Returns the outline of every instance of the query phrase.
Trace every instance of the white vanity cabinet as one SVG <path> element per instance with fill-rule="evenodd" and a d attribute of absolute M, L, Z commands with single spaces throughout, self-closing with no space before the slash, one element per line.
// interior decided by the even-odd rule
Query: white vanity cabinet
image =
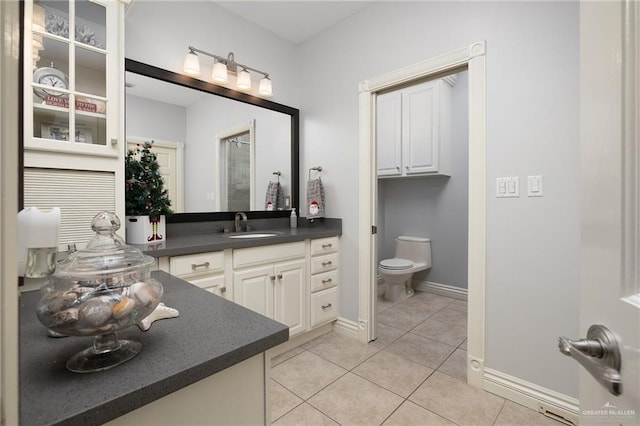
<path fill-rule="evenodd" d="M 201 253 L 195 254 L 169 257 L 168 262 L 169 265 L 168 272 L 175 276 L 213 293 L 230 300 L 233 298 L 233 288 L 226 285 L 225 276 L 225 254 L 222 250 L 218 252 Z"/>
<path fill-rule="evenodd" d="M 62 219 L 59 242 L 64 249 L 68 243 L 78 243 L 80 249 L 94 234 L 88 225 L 99 210 L 115 211 L 120 218 L 124 219 L 124 78 L 124 2 L 109 0 L 24 0 L 23 116 L 24 120 L 24 206 L 61 207 Z"/>
<path fill-rule="evenodd" d="M 241 305 L 289 326 L 290 337 L 305 331 L 308 327 L 307 314 L 307 263 L 305 245 L 304 241 L 239 249 L 233 250 L 233 275 L 234 301 Z"/>
<path fill-rule="evenodd" d="M 429 175 L 450 175 L 451 137 L 451 90 L 455 80 L 452 76 L 441 79 L 425 82 L 378 95 L 376 103 L 376 135 L 378 178 Z"/>
<path fill-rule="evenodd" d="M 339 265 L 338 260 L 338 237 L 327 237 L 329 238 L 315 239 L 310 241 L 310 328 L 320 325 L 329 321 L 337 319 L 338 315 L 338 269 Z"/>

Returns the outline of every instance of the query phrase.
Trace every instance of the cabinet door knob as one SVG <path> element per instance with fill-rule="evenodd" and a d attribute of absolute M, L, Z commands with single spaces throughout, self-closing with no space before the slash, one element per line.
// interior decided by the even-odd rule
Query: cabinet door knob
<path fill-rule="evenodd" d="M 399 171 L 400 171 L 400 166 L 396 166 L 396 170 Z"/>
<path fill-rule="evenodd" d="M 327 304 L 321 306 L 322 309 L 324 310 L 329 308 L 333 305 L 331 303 L 327 303 Z"/>
<path fill-rule="evenodd" d="M 276 277 L 276 276 L 273 275 L 269 277 L 271 281 L 275 281 Z"/>
<path fill-rule="evenodd" d="M 283 274 L 278 274 L 277 277 L 279 280 L 282 280 L 283 276 Z"/>
<path fill-rule="evenodd" d="M 205 267 L 203 268 L 207 268 L 211 265 L 210 264 L 208 261 L 200 264 L 191 264 L 191 266 L 192 270 L 196 270 L 198 268 Z"/>
<path fill-rule="evenodd" d="M 323 262 L 320 264 L 324 267 L 328 266 L 332 264 L 332 261 L 326 261 L 328 262 Z"/>
<path fill-rule="evenodd" d="M 220 290 L 221 293 L 225 293 L 227 290 L 227 288 L 225 287 L 221 287 Z"/>

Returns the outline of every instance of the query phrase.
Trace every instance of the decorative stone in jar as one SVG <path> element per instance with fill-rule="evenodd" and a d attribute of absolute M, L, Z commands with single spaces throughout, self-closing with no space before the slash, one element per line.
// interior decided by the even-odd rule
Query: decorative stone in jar
<path fill-rule="evenodd" d="M 92 220 L 92 229 L 97 233 L 84 249 L 73 253 L 64 261 L 56 265 L 56 270 L 41 289 L 42 296 L 37 309 L 37 317 L 45 327 L 57 333 L 68 336 L 95 336 L 93 346 L 74 355 L 66 364 L 68 369 L 75 372 L 91 372 L 104 370 L 120 364 L 132 358 L 141 351 L 141 343 L 117 338 L 117 331 L 138 323 L 150 314 L 162 299 L 163 289 L 161 283 L 150 276 L 154 260 L 137 249 L 126 245 L 116 233 L 120 226 L 120 219 L 113 212 L 101 212 Z"/>

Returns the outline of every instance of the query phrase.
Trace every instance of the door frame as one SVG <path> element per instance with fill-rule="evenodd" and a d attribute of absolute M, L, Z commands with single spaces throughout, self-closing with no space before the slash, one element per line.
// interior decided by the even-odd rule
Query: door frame
<path fill-rule="evenodd" d="M 359 196 L 358 259 L 359 292 L 358 339 L 364 343 L 376 339 L 376 310 L 377 284 L 376 280 L 377 260 L 377 244 L 373 229 L 377 224 L 377 192 L 375 128 L 376 98 L 378 92 L 467 68 L 469 78 L 468 100 L 469 116 L 468 255 L 468 271 L 467 382 L 475 387 L 482 388 L 484 372 L 485 338 L 485 258 L 487 185 L 486 180 L 486 42 L 482 40 L 462 48 L 359 83 Z"/>
<path fill-rule="evenodd" d="M 216 135 L 215 164 L 218 170 L 216 182 L 216 211 L 220 211 L 222 207 L 221 199 L 222 197 L 222 182 L 223 174 L 226 174 L 226 161 L 224 168 L 222 162 L 223 159 L 221 153 L 222 149 L 221 145 L 225 140 L 244 133 L 249 133 L 250 143 L 250 210 L 255 210 L 255 134 L 255 119 L 251 119 L 249 123 L 222 130 Z"/>

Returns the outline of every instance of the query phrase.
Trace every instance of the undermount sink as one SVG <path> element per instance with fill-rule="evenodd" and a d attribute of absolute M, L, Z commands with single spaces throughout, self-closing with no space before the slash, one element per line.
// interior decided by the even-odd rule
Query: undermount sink
<path fill-rule="evenodd" d="M 278 232 L 249 232 L 245 233 L 239 233 L 228 235 L 226 235 L 226 238 L 237 239 L 244 239 L 263 238 L 272 237 L 280 235 L 280 233 Z"/>

